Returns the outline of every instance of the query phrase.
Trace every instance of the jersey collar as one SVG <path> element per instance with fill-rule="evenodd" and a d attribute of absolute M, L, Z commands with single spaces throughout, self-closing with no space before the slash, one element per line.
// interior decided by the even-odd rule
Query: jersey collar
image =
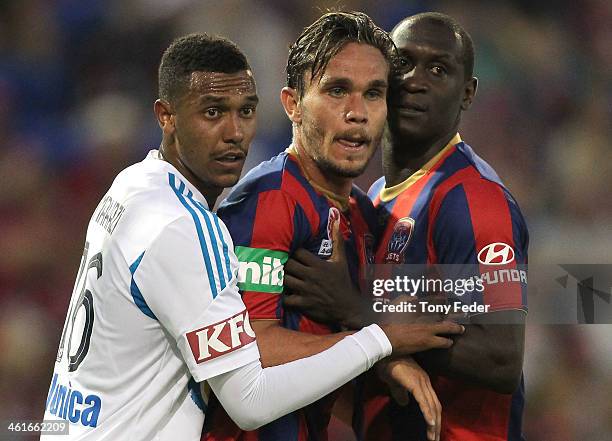
<path fill-rule="evenodd" d="M 184 176 L 169 162 L 164 159 L 161 153 L 158 149 L 150 150 L 145 159 L 146 160 L 153 160 L 160 161 L 164 167 L 165 167 L 179 178 L 185 185 L 188 191 L 190 190 L 198 202 L 202 203 L 207 210 L 212 210 L 203 194 Z"/>
<path fill-rule="evenodd" d="M 402 182 L 391 187 L 384 187 L 380 193 L 380 198 L 382 202 L 387 202 L 395 198 L 405 190 L 407 189 L 428 173 L 451 148 L 462 141 L 458 132 L 449 142 L 446 146 L 442 149 L 433 157 L 420 169 L 414 173 Z"/>
<path fill-rule="evenodd" d="M 292 144 L 284 151 L 295 159 L 302 173 L 311 186 L 319 193 L 323 195 L 332 205 L 344 212 L 348 210 L 350 201 L 350 196 L 348 197 L 335 193 L 314 182 L 308 174 L 301 160 L 300 155 Z"/>

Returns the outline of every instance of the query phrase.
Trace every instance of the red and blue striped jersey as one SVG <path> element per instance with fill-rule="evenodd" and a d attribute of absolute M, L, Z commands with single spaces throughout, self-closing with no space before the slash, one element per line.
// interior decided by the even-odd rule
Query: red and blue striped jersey
<path fill-rule="evenodd" d="M 457 136 L 420 170 L 398 185 L 386 189 L 384 177 L 371 186 L 369 196 L 374 201 L 382 231 L 375 258 L 376 263 L 464 265 L 480 269 L 484 283 L 484 291 L 471 300 L 490 306 L 489 311 L 514 309 L 526 311 L 526 272 L 522 269 L 527 262 L 528 231 L 519 207 L 494 170 Z M 433 382 L 443 409 L 442 441 L 521 441 L 521 421 L 524 402 L 523 385 L 512 395 L 500 394 L 440 376 Z M 395 417 L 408 410 L 383 402 L 380 398 L 366 401 L 365 421 L 366 431 L 369 422 L 383 420 L 382 413 Z M 370 439 L 407 439 L 395 432 L 409 429 L 395 424 L 379 425 L 387 436 L 378 431 Z M 500 271 L 509 276 L 500 278 Z M 509 277 L 516 272 L 517 277 Z M 421 432 L 424 439 L 423 425 Z"/>
<path fill-rule="evenodd" d="M 297 312 L 284 309 L 282 304 L 284 265 L 291 254 L 299 248 L 304 248 L 324 259 L 332 254 L 331 229 L 334 220 L 340 218 L 340 229 L 344 238 L 348 264 L 354 283 L 359 284 L 359 269 L 368 262 L 373 262 L 374 236 L 369 232 L 377 224 L 374 208 L 366 194 L 354 186 L 349 199 L 348 208 L 342 210 L 314 188 L 302 172 L 299 162 L 291 151 L 286 151 L 254 168 L 239 182 L 219 208 L 218 213 L 230 232 L 240 264 L 238 280 L 244 302 L 248 308 L 251 319 L 278 319 L 283 327 L 313 334 L 326 334 L 339 331 L 339 327 L 317 323 Z M 277 420 L 253 432 L 242 432 L 227 416 L 218 404 L 209 404 L 203 439 L 209 441 L 232 440 L 325 440 L 335 393 L 307 407 Z"/>

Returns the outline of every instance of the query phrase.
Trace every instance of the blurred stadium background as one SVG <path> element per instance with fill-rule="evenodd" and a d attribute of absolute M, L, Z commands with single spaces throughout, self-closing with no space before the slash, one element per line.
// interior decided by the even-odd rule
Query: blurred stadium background
<path fill-rule="evenodd" d="M 364 11 L 386 30 L 407 15 L 428 10 L 444 11 L 457 19 L 473 36 L 476 48 L 476 75 L 481 79 L 475 105 L 463 118 L 462 137 L 496 168 L 522 206 L 531 232 L 530 263 L 612 263 L 612 132 L 610 122 L 612 118 L 612 3 L 606 0 L 558 1 L 344 1 L 340 2 L 273 0 L 262 1 L 130 0 L 2 0 L 0 8 L 0 420 L 41 419 L 60 333 L 82 250 L 87 220 L 116 173 L 159 145 L 160 133 L 151 110 L 156 96 L 156 68 L 162 52 L 175 36 L 197 31 L 222 34 L 234 40 L 247 53 L 255 73 L 261 99 L 258 136 L 251 148 L 249 164 L 253 165 L 287 147 L 291 130 L 278 100 L 289 45 L 300 31 L 329 7 Z M 525 366 L 528 399 L 524 427 L 529 440 L 603 441 L 612 439 L 612 325 L 556 326 L 528 326 Z M 376 159 L 359 182 L 365 189 L 381 172 Z"/>

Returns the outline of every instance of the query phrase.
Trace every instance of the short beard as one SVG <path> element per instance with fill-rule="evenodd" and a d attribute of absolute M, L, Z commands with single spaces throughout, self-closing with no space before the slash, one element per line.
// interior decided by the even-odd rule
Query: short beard
<path fill-rule="evenodd" d="M 363 174 L 374 154 L 374 152 L 363 165 L 357 169 L 343 167 L 320 155 L 320 150 L 324 140 L 324 136 L 316 125 L 302 122 L 301 126 L 302 134 L 302 143 L 306 151 L 310 153 L 313 160 L 317 165 L 323 174 L 336 177 L 345 178 L 355 178 Z M 308 119 L 306 114 L 303 119 Z"/>
<path fill-rule="evenodd" d="M 350 168 L 342 167 L 332 161 L 322 157 L 317 156 L 312 158 L 324 174 L 331 175 L 338 177 L 347 178 L 355 178 L 361 175 L 366 169 L 368 164 L 371 159 L 371 156 L 366 163 L 358 169 L 354 169 Z"/>

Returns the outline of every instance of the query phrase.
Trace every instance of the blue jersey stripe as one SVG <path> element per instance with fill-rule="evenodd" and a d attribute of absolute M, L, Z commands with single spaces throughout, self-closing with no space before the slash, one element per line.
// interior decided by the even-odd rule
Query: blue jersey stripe
<path fill-rule="evenodd" d="M 192 376 L 188 383 L 187 388 L 190 394 L 191 398 L 198 408 L 206 415 L 207 409 L 207 405 L 201 393 L 200 387 L 199 383 L 196 382 Z"/>
<path fill-rule="evenodd" d="M 130 289 L 131 294 L 136 305 L 143 313 L 153 319 L 158 320 L 154 313 L 150 309 L 143 296 L 134 279 L 134 275 L 143 257 L 145 252 L 143 251 L 139 257 L 130 265 L 131 280 Z"/>
<path fill-rule="evenodd" d="M 201 223 L 197 214 L 194 210 L 188 203 L 182 193 L 185 188 L 185 184 L 179 180 L 180 184 L 178 188 L 176 185 L 177 177 L 172 173 L 168 173 L 169 177 L 169 184 L 182 205 L 185 207 L 192 217 L 195 225 L 199 240 L 200 245 L 206 268 L 210 287 L 213 299 L 218 295 L 214 273 L 207 249 L 207 244 L 204 235 Z"/>
<path fill-rule="evenodd" d="M 187 195 L 187 199 L 201 214 L 204 219 L 209 237 L 211 242 L 211 247 L 213 251 L 217 272 L 219 276 L 220 284 L 220 288 L 221 292 L 226 286 L 226 283 L 222 268 L 221 257 L 219 252 L 219 248 L 215 234 L 209 216 L 210 214 L 206 208 L 200 202 L 193 200 L 193 194 L 190 190 Z"/>
<path fill-rule="evenodd" d="M 223 233 L 219 223 L 219 217 L 214 213 L 207 209 L 202 203 L 198 201 L 194 201 L 201 209 L 205 210 L 208 215 L 212 218 L 216 228 L 217 236 L 222 246 L 224 256 L 223 260 L 224 264 L 225 273 L 227 276 L 228 284 L 232 277 L 231 267 L 229 255 L 229 248 L 227 243 L 223 235 Z M 221 269 L 218 270 L 221 271 Z"/>
<path fill-rule="evenodd" d="M 213 213 L 212 215 L 214 220 L 219 237 L 222 243 L 224 255 L 225 263 L 225 267 L 228 280 L 231 280 L 232 275 L 231 272 L 231 268 L 229 254 L 229 248 L 224 238 L 219 222 L 219 217 Z"/>

